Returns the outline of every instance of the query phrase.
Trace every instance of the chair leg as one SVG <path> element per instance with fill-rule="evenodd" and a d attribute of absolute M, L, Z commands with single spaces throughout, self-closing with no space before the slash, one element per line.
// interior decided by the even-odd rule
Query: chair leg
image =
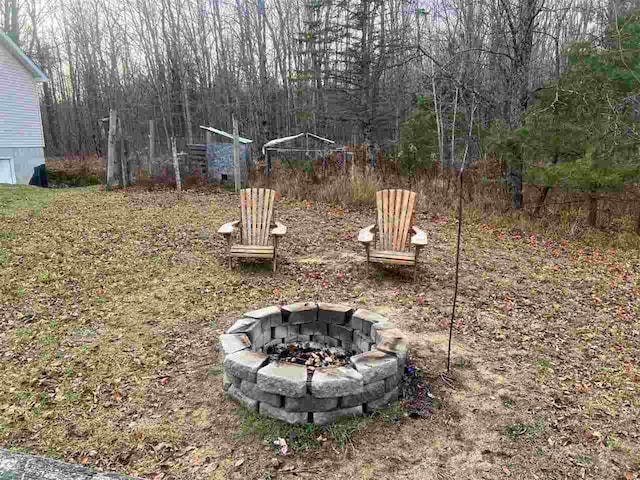
<path fill-rule="evenodd" d="M 370 248 L 368 244 L 366 244 L 365 247 L 366 253 L 365 274 L 367 278 L 369 274 L 369 263 Z"/>
<path fill-rule="evenodd" d="M 278 237 L 276 236 L 275 235 L 273 239 L 274 245 L 274 255 L 272 263 L 273 265 L 273 272 L 275 273 L 277 270 L 277 255 Z"/>
<path fill-rule="evenodd" d="M 414 283 L 416 282 L 417 278 L 418 264 L 418 260 L 420 252 L 421 249 L 418 247 L 416 247 L 415 259 L 414 272 L 414 280 L 413 278 Z"/>
<path fill-rule="evenodd" d="M 229 265 L 229 269 L 232 269 L 232 258 L 231 254 L 232 240 L 231 235 L 226 235 L 227 245 L 228 261 Z"/>

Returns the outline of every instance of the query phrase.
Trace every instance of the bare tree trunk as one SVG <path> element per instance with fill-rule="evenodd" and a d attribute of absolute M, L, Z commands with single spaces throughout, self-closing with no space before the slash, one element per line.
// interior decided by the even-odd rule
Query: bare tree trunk
<path fill-rule="evenodd" d="M 116 143 L 117 123 L 117 113 L 115 109 L 111 109 L 109 119 L 108 155 L 107 157 L 106 180 L 108 185 L 114 185 L 118 182 L 115 177 Z"/>
<path fill-rule="evenodd" d="M 10 6 L 11 20 L 11 27 L 9 31 L 13 38 L 14 42 L 18 45 L 20 45 L 20 38 L 19 17 L 19 13 L 17 0 L 11 0 Z"/>
<path fill-rule="evenodd" d="M 3 14 L 3 28 L 5 32 L 10 32 L 11 28 L 11 5 L 10 0 L 4 0 L 3 3 L 4 3 Z"/>
<path fill-rule="evenodd" d="M 176 183 L 176 187 L 179 194 L 181 193 L 182 189 L 180 171 L 177 153 L 176 142 L 176 138 L 172 136 L 171 141 L 171 145 L 173 161 Z"/>
<path fill-rule="evenodd" d="M 151 175 L 151 171 L 155 156 L 155 135 L 154 120 L 149 120 L 149 151 L 148 164 L 147 168 L 149 175 Z"/>
<path fill-rule="evenodd" d="M 182 100 L 184 112 L 185 119 L 186 137 L 186 142 L 189 144 L 193 144 L 193 126 L 191 116 L 191 112 L 188 93 L 187 88 L 186 73 L 183 66 L 180 73 L 182 77 L 182 83 L 181 87 L 182 93 Z"/>
<path fill-rule="evenodd" d="M 127 187 L 128 168 L 127 164 L 127 160 L 125 156 L 125 140 L 123 131 L 122 126 L 122 122 L 121 118 L 118 122 L 118 134 L 120 146 L 119 156 L 120 158 L 120 162 L 121 184 L 123 188 Z"/>
<path fill-rule="evenodd" d="M 508 95 L 506 116 L 508 120 L 508 126 L 513 129 L 521 127 L 521 115 L 526 110 L 529 98 L 531 58 L 533 47 L 534 32 L 536 25 L 536 19 L 544 6 L 546 0 L 518 0 L 516 5 L 506 0 L 499 0 L 508 25 L 511 41 L 511 72 L 508 81 Z M 522 171 L 524 166 L 521 157 L 507 167 L 507 179 L 511 187 L 511 200 L 512 208 L 519 209 L 523 208 L 522 178 Z"/>
<path fill-rule="evenodd" d="M 451 132 L 451 150 L 450 154 L 451 162 L 451 168 L 455 168 L 455 131 L 456 125 L 458 104 L 459 92 L 459 87 L 456 87 L 455 94 L 453 117 L 452 121 Z"/>
<path fill-rule="evenodd" d="M 234 114 L 232 119 L 233 127 L 233 156 L 234 176 L 235 190 L 236 192 L 240 191 L 241 185 L 241 181 L 240 156 L 239 135 L 238 122 Z"/>
<path fill-rule="evenodd" d="M 436 117 L 436 121 L 438 137 L 438 141 L 440 158 L 440 169 L 441 173 L 443 172 L 445 160 L 444 157 L 444 138 L 442 122 L 440 114 L 438 97 L 436 93 L 435 74 L 434 64 L 434 60 L 432 58 L 431 63 L 432 90 L 433 96 L 434 112 Z"/>
<path fill-rule="evenodd" d="M 597 225 L 598 201 L 598 196 L 593 193 L 587 193 L 588 205 L 588 225 L 595 228 Z"/>

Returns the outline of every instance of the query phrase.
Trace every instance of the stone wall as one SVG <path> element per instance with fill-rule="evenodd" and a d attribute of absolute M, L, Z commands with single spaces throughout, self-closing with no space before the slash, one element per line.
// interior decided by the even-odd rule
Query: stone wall
<path fill-rule="evenodd" d="M 80 465 L 68 464 L 44 457 L 20 454 L 6 450 L 0 448 L 0 480 L 136 480 L 132 477 L 121 476 L 116 474 L 97 472 Z"/>
<path fill-rule="evenodd" d="M 291 423 L 309 423 L 324 424 L 334 422 L 337 418 L 375 412 L 398 398 L 398 388 L 407 360 L 408 345 L 402 334 L 383 316 L 371 311 L 360 309 L 355 311 L 348 306 L 332 304 L 306 302 L 279 307 L 273 306 L 247 313 L 220 337 L 221 348 L 224 353 L 224 390 L 251 410 Z M 271 362 L 265 351 L 269 346 L 285 343 L 308 341 L 356 352 L 347 366 L 318 368 L 309 372 L 305 366 L 286 362 Z"/>

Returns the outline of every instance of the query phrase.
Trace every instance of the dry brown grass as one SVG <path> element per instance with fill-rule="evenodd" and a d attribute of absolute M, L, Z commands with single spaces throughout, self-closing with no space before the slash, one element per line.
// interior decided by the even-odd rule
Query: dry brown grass
<path fill-rule="evenodd" d="M 100 178 L 104 177 L 105 171 L 104 158 L 94 153 L 92 154 L 86 154 L 75 156 L 66 156 L 63 158 L 58 157 L 52 158 L 47 158 L 45 162 L 46 167 L 70 175 L 85 176 L 94 175 Z"/>
<path fill-rule="evenodd" d="M 385 188 L 401 188 L 416 191 L 419 195 L 420 209 L 435 216 L 453 214 L 458 202 L 460 189 L 459 178 L 456 172 L 451 170 L 441 170 L 437 164 L 415 176 L 403 176 L 399 174 L 397 166 L 393 161 L 383 160 L 375 171 L 368 171 L 357 161 L 355 172 L 348 168 L 342 171 L 326 170 L 314 164 L 314 172 L 285 168 L 275 168 L 272 177 L 265 177 L 258 171 L 251 172 L 251 186 L 267 186 L 280 192 L 284 197 L 300 200 L 325 202 L 345 207 L 375 205 L 375 191 Z M 540 212 L 536 212 L 542 189 L 534 185 L 524 185 L 524 209 L 518 213 L 511 210 L 509 193 L 502 179 L 502 167 L 495 159 L 477 163 L 465 172 L 463 190 L 465 208 L 473 211 L 475 216 L 487 219 L 500 218 L 500 222 L 510 221 L 514 227 L 523 230 L 554 231 L 561 235 L 577 238 L 590 230 L 587 224 L 586 198 L 583 193 L 567 192 L 555 188 L 550 191 Z M 605 232 L 640 232 L 640 189 L 632 186 L 623 191 L 599 194 L 598 229 Z"/>
<path fill-rule="evenodd" d="M 453 365 L 454 389 L 440 381 L 445 363 L 454 279 L 456 223 L 452 218 L 433 218 L 432 211 L 420 208 L 415 221 L 427 231 L 430 242 L 421 258 L 417 283 L 406 268 L 380 267 L 366 276 L 363 247 L 355 240 L 359 228 L 375 218 L 374 208 L 342 208 L 317 202 L 284 199 L 278 203 L 277 217 L 291 229 L 283 241 L 279 273 L 226 268 L 224 239 L 215 233 L 220 224 L 238 218 L 238 195 L 164 192 L 57 190 L 23 187 L 22 201 L 3 213 L 0 238 L 0 447 L 57 457 L 69 461 L 151 478 L 183 480 L 282 478 L 479 479 L 511 478 L 556 480 L 636 478 L 640 463 L 638 416 L 640 412 L 640 303 L 640 250 L 599 248 L 582 241 L 556 241 L 544 235 L 522 235 L 510 217 L 479 218 L 477 210 L 469 209 L 464 231 L 458 312 L 454 326 Z M 220 357 L 215 348 L 217 337 L 246 310 L 304 300 L 344 303 L 385 313 L 411 340 L 411 355 L 426 374 L 441 408 L 428 420 L 401 419 L 398 424 L 368 423 L 343 448 L 329 439 L 305 454 L 279 456 L 255 436 L 238 437 L 244 421 L 233 413 L 237 404 L 225 398 L 220 377 Z M 14 188 L 7 188 L 5 198 L 15 198 Z M 592 235 L 614 237 L 599 230 Z"/>

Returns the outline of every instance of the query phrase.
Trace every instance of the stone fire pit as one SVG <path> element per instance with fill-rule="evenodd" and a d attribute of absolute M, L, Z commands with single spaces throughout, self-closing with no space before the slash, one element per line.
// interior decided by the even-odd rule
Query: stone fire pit
<path fill-rule="evenodd" d="M 246 313 L 220 337 L 221 348 L 224 353 L 224 372 L 223 387 L 227 393 L 250 409 L 289 423 L 309 423 L 324 424 L 334 422 L 338 417 L 361 415 L 374 412 L 398 399 L 398 388 L 407 360 L 408 345 L 402 334 L 382 315 L 363 309 L 354 310 L 345 305 L 305 302 L 280 307 L 273 306 Z M 270 352 L 283 345 L 328 348 L 333 351 L 347 352 L 347 364 L 343 366 L 327 366 L 319 367 L 274 360 Z"/>

